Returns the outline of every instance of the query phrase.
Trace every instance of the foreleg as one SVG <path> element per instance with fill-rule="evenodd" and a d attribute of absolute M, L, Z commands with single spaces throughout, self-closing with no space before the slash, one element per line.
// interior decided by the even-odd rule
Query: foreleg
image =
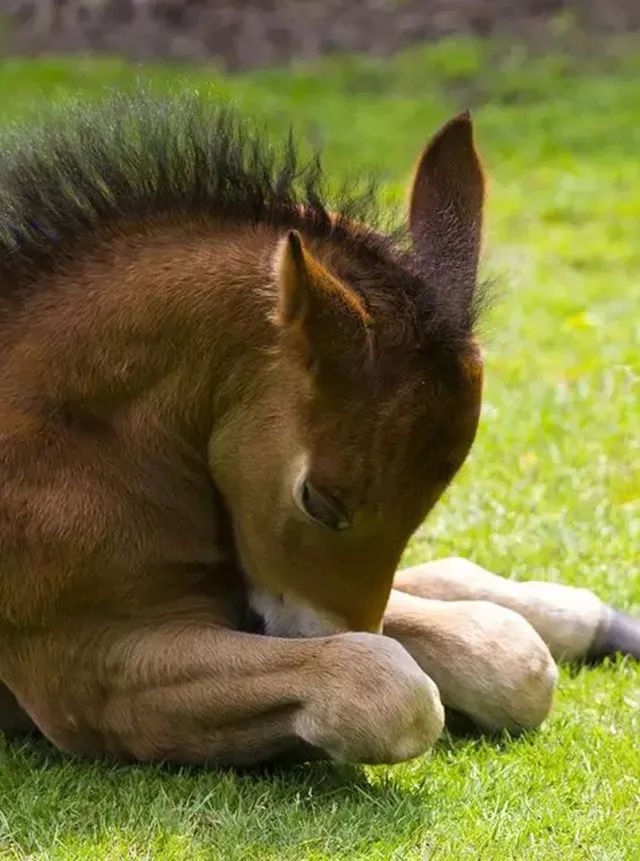
<path fill-rule="evenodd" d="M 607 606 L 590 590 L 541 581 L 513 581 L 493 574 L 465 559 L 449 558 L 418 565 L 398 572 L 394 581 L 394 589 L 424 598 L 452 601 L 483 600 L 508 608 L 524 617 L 536 630 L 545 642 L 556 659 L 595 659 L 620 652 L 640 660 L 640 620 L 634 619 Z"/>

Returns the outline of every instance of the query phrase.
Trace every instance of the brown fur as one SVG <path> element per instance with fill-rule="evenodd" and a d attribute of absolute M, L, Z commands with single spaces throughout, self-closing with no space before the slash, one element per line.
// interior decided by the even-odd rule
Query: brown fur
<path fill-rule="evenodd" d="M 139 210 L 99 220 L 54 253 L 29 233 L 18 269 L 5 268 L 6 300 L 0 318 L 0 679 L 39 728 L 61 748 L 81 753 L 198 761 L 246 762 L 296 750 L 372 762 L 414 755 L 432 743 L 441 725 L 441 707 L 434 685 L 405 652 L 385 638 L 346 634 L 291 641 L 245 633 L 252 590 L 297 599 L 344 630 L 378 631 L 405 543 L 462 464 L 474 436 L 480 404 L 480 364 L 472 333 L 472 308 L 479 248 L 483 181 L 466 115 L 445 126 L 420 161 L 410 208 L 415 258 L 431 280 L 423 311 L 392 249 L 372 251 L 362 226 L 321 227 L 311 210 L 290 209 L 290 217 L 241 219 L 218 214 Z M 313 486 L 327 492 L 350 515 L 350 529 L 336 532 L 310 522 L 293 504 L 292 488 L 301 467 Z M 367 681 L 370 677 L 387 679 L 389 703 L 374 726 L 367 714 Z M 55 222 L 59 240 L 67 228 Z"/>

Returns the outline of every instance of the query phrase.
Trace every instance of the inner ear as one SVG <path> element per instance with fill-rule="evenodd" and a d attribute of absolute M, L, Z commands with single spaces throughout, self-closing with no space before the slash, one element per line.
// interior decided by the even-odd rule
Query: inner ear
<path fill-rule="evenodd" d="M 362 360 L 362 352 L 369 344 L 372 321 L 357 293 L 332 274 L 305 248 L 300 233 L 291 230 L 280 243 L 276 253 L 275 272 L 279 293 L 278 320 L 285 342 L 294 348 L 308 369 L 332 368 L 336 373 L 344 372 L 350 363 Z"/>
<path fill-rule="evenodd" d="M 419 160 L 412 186 L 409 208 L 409 226 L 415 249 L 427 274 L 465 302 L 470 303 L 474 291 L 481 244 L 482 223 L 485 183 L 482 168 L 474 145 L 472 124 L 469 112 L 464 112 L 451 119 L 431 140 Z"/>

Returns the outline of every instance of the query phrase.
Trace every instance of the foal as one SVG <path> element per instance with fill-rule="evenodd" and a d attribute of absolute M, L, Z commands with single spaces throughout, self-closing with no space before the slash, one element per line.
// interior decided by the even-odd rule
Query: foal
<path fill-rule="evenodd" d="M 555 658 L 620 648 L 638 653 L 639 629 L 606 609 L 591 593 L 548 584 L 510 583 L 456 559 L 394 575 L 405 544 L 460 467 L 474 438 L 480 406 L 482 363 L 474 335 L 484 185 L 468 115 L 455 116 L 432 140 L 416 167 L 406 229 L 386 233 L 358 197 L 340 200 L 331 211 L 323 201 L 316 164 L 299 170 L 291 144 L 279 154 L 226 110 L 196 99 L 164 102 L 136 99 L 71 111 L 45 128 L 5 143 L 0 176 L 0 718 L 5 729 L 34 724 L 61 749 L 79 754 L 242 764 L 286 756 L 365 762 L 395 762 L 427 751 L 443 727 L 443 703 L 490 729 L 535 727 L 549 710 L 556 677 Z"/>

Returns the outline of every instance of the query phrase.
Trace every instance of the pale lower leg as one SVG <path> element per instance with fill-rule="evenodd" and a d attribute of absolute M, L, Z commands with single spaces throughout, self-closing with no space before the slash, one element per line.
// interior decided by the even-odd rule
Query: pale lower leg
<path fill-rule="evenodd" d="M 384 633 L 399 641 L 437 685 L 444 704 L 471 717 L 476 723 L 487 729 L 507 729 L 513 732 L 537 727 L 547 715 L 551 706 L 557 675 L 555 663 L 546 645 L 528 622 L 519 614 L 493 603 L 482 601 L 460 601 L 454 602 L 425 599 L 393 589 L 384 619 Z"/>
<path fill-rule="evenodd" d="M 519 613 L 535 628 L 557 660 L 581 658 L 587 656 L 609 616 L 610 610 L 589 590 L 540 581 L 517 582 L 496 575 L 465 559 L 450 558 L 426 563 L 398 572 L 394 581 L 394 588 L 416 596 L 447 601 L 474 600 L 490 601 Z"/>
<path fill-rule="evenodd" d="M 202 624 L 153 621 L 149 627 L 123 633 L 109 627 L 92 631 L 84 641 L 66 634 L 21 644 L 26 661 L 13 669 L 12 689 L 40 729 L 62 749 L 84 755 L 108 754 L 141 760 L 164 759 L 181 762 L 250 765 L 282 757 L 327 758 L 352 762 L 393 762 L 421 754 L 433 744 L 443 725 L 443 711 L 436 687 L 405 650 L 389 638 L 367 634 L 346 634 L 316 639 L 286 640 L 241 633 Z"/>

